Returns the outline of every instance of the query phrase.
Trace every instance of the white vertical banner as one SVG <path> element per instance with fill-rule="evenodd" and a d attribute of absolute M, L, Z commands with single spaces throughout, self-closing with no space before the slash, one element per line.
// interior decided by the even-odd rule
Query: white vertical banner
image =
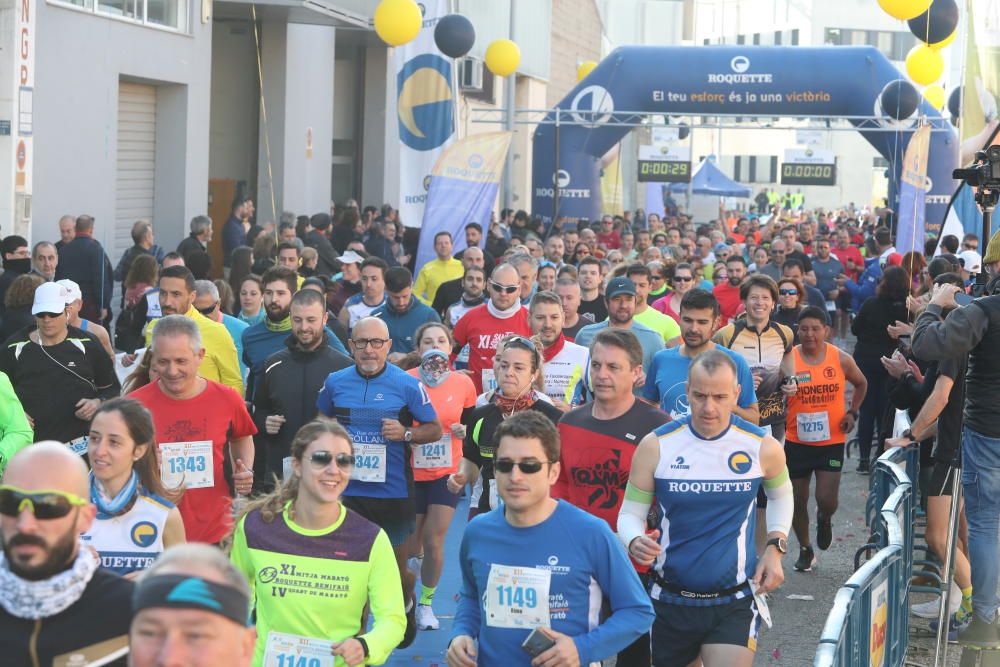
<path fill-rule="evenodd" d="M 442 151 L 454 138 L 454 105 L 455 89 L 452 60 L 438 51 L 434 39 L 434 30 L 438 21 L 448 13 L 448 0 L 423 0 L 420 4 L 424 14 L 422 28 L 416 39 L 400 47 L 395 47 L 393 55 L 393 69 L 396 73 L 397 115 L 400 144 L 399 149 L 400 199 L 398 205 L 400 219 L 405 226 L 417 228 L 421 226 L 432 170 Z"/>
<path fill-rule="evenodd" d="M 15 5 L 15 48 L 14 105 L 15 111 L 11 129 L 13 137 L 15 167 L 13 229 L 6 229 L 3 234 L 16 233 L 29 238 L 31 207 L 33 151 L 33 104 L 36 28 L 34 0 L 19 0 Z"/>

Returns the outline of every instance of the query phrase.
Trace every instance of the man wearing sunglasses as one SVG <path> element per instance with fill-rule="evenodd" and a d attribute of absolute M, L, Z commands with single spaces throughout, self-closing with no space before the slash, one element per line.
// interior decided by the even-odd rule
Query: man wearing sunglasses
<path fill-rule="evenodd" d="M 243 358 L 242 334 L 250 325 L 242 320 L 222 312 L 221 307 L 221 301 L 218 288 L 211 280 L 197 280 L 195 284 L 195 293 L 194 308 L 202 315 L 212 321 L 223 325 L 229 334 L 236 348 L 242 374 L 246 374 L 247 370 Z"/>
<path fill-rule="evenodd" d="M 505 420 L 496 430 L 496 485 L 504 506 L 478 518 L 467 527 L 460 546 L 462 585 L 447 657 L 448 667 L 473 667 L 479 665 L 524 665 L 528 660 L 525 650 L 534 658 L 533 664 L 557 667 L 592 664 L 617 654 L 649 630 L 653 617 L 649 599 L 607 524 L 568 503 L 551 498 L 550 489 L 560 474 L 560 443 L 558 431 L 546 416 L 528 409 Z M 536 629 L 535 638 L 548 645 L 530 650 L 521 646 Z M 596 627 L 602 598 L 606 599 L 611 613 Z"/>
<path fill-rule="evenodd" d="M 442 436 L 442 426 L 425 388 L 419 380 L 386 361 L 392 344 L 385 322 L 375 316 L 359 320 L 352 332 L 350 343 L 354 353 L 355 366 L 328 375 L 317 398 L 318 412 L 341 423 L 351 435 L 357 459 L 351 476 L 352 480 L 343 497 L 345 506 L 384 529 L 394 548 L 407 606 L 407 630 L 401 647 L 406 648 L 416 635 L 416 601 L 413 595 L 415 579 L 406 564 L 410 554 L 406 542 L 415 529 L 416 516 L 413 495 L 413 475 L 410 465 L 410 446 L 438 441 Z"/>
<path fill-rule="evenodd" d="M 10 337 L 0 353 L 0 368 L 9 378 L 25 412 L 33 422 L 35 440 L 52 440 L 67 443 L 79 454 L 85 454 L 89 422 L 101 401 L 120 395 L 120 387 L 111 358 L 95 338 L 68 324 L 67 303 L 68 292 L 64 286 L 57 283 L 46 283 L 36 288 L 32 310 L 36 323 Z"/>
<path fill-rule="evenodd" d="M 489 301 L 471 310 L 458 321 L 453 333 L 455 344 L 452 361 L 467 343 L 470 349 L 467 374 L 472 378 L 478 394 L 495 388 L 493 365 L 497 343 L 506 336 L 514 334 L 528 337 L 532 334 L 527 310 L 520 302 L 520 284 L 518 271 L 509 264 L 501 264 L 493 272 L 488 282 Z"/>
<path fill-rule="evenodd" d="M 11 459 L 0 487 L 0 530 L 3 546 L 3 558 L 0 562 L 0 652 L 4 664 L 50 666 L 54 664 L 69 664 L 71 654 L 83 654 L 87 664 L 125 654 L 131 612 L 132 583 L 100 567 L 98 558 L 79 538 L 94 522 L 97 508 L 89 502 L 88 472 L 83 461 L 59 442 L 41 442 L 20 451 Z"/>

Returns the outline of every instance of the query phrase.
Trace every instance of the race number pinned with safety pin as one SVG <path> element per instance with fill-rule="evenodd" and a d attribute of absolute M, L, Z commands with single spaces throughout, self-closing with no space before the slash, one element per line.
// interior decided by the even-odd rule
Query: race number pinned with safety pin
<path fill-rule="evenodd" d="M 386 481 L 387 459 L 387 446 L 383 444 L 354 444 L 355 464 L 351 473 L 351 479 L 363 482 L 373 482 L 382 483 Z"/>
<path fill-rule="evenodd" d="M 452 441 L 450 433 L 444 433 L 441 439 L 433 442 L 413 446 L 413 467 L 419 469 L 448 468 L 452 467 Z"/>
<path fill-rule="evenodd" d="M 334 667 L 336 658 L 332 653 L 332 644 L 330 640 L 317 639 L 272 631 L 268 635 L 263 665 L 265 667 Z"/>
<path fill-rule="evenodd" d="M 188 489 L 205 488 L 214 487 L 214 458 L 213 443 L 209 441 L 190 441 L 192 442 L 160 443 L 161 476 L 165 486 L 169 488 L 176 488 L 182 485 Z"/>
<path fill-rule="evenodd" d="M 488 579 L 485 606 L 487 624 L 492 627 L 524 629 L 542 627 L 550 627 L 549 596 L 551 572 L 540 568 L 520 567 L 513 567 L 492 563 Z"/>
<path fill-rule="evenodd" d="M 83 456 L 87 454 L 89 440 L 89 436 L 82 436 L 82 437 L 72 440 L 66 443 L 72 452 L 80 456 Z"/>

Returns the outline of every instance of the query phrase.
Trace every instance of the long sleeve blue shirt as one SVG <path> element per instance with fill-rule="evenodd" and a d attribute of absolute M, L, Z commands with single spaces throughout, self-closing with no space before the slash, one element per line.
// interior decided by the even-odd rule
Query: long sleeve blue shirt
<path fill-rule="evenodd" d="M 491 572 L 496 568 L 526 568 L 550 572 L 548 604 L 550 628 L 571 637 L 576 644 L 581 664 L 586 665 L 615 655 L 650 630 L 654 616 L 652 605 L 619 541 L 604 521 L 560 500 L 556 509 L 544 522 L 525 528 L 509 525 L 502 508 L 478 516 L 467 526 L 461 545 L 462 586 L 453 627 L 453 636 L 466 635 L 478 639 L 478 663 L 484 665 L 530 665 L 531 657 L 520 647 L 533 628 L 497 627 L 491 620 L 490 598 Z M 516 591 L 499 592 L 500 599 L 515 607 L 521 599 L 528 608 L 537 605 L 536 595 Z M 598 624 L 602 599 L 608 599 L 612 614 L 602 623 Z"/>

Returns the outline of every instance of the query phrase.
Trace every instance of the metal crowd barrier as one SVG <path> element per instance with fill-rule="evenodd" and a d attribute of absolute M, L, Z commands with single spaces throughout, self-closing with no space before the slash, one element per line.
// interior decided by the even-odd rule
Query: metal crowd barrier
<path fill-rule="evenodd" d="M 905 661 L 909 629 L 909 593 L 923 588 L 911 586 L 913 576 L 916 508 L 918 501 L 915 484 L 919 470 L 919 452 L 916 446 L 888 450 L 873 465 L 870 495 L 865 509 L 872 538 L 855 554 L 856 571 L 838 592 L 823 629 L 814 661 L 814 667 L 901 667 Z M 875 553 L 868 561 L 861 565 L 861 557 L 867 553 Z M 928 591 L 940 592 L 939 588 L 925 587 Z"/>

